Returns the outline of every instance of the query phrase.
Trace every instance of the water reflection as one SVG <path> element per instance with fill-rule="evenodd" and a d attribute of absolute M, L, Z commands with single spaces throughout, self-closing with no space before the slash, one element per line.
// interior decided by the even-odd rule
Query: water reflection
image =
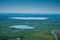
<path fill-rule="evenodd" d="M 12 26 L 9 27 L 13 28 L 24 29 L 36 29 L 33 27 L 31 27 L 27 25 L 16 25 Z"/>

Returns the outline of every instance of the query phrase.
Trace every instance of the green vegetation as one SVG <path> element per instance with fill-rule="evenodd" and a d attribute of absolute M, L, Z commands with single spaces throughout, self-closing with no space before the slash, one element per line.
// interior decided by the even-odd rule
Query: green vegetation
<path fill-rule="evenodd" d="M 56 33 L 58 40 L 60 40 L 60 32 L 58 29 L 59 32 L 56 32 Z"/>
<path fill-rule="evenodd" d="M 14 38 L 14 37 L 20 37 L 20 38 L 23 38 L 23 40 L 53 40 L 53 35 L 51 33 L 51 31 L 56 29 L 60 29 L 60 23 L 59 23 L 60 22 L 60 19 L 56 19 L 56 18 L 48 19 L 48 20 L 41 20 L 39 21 L 39 20 L 37 21 L 37 20 L 14 20 L 14 19 L 5 19 L 6 20 L 0 21 L 0 40 L 1 38 L 5 38 L 6 37 L 6 38 Z M 28 25 L 36 28 L 34 30 L 21 30 L 21 29 L 14 29 L 14 28 L 11 28 L 9 26 L 13 26 L 13 25 Z M 17 30 L 18 32 L 13 32 L 14 30 Z M 60 35 L 60 34 L 59 34 Z M 60 36 L 59 37 L 60 37 Z"/>

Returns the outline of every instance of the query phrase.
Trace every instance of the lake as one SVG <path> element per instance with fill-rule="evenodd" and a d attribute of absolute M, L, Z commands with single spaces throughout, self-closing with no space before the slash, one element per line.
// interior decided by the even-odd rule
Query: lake
<path fill-rule="evenodd" d="M 14 28 L 23 29 L 36 29 L 33 27 L 31 27 L 27 25 L 13 25 L 15 26 L 10 26 L 10 28 Z"/>
<path fill-rule="evenodd" d="M 26 20 L 45 20 L 49 18 L 47 17 L 9 17 L 9 19 L 18 19 L 21 20 L 19 19 Z"/>

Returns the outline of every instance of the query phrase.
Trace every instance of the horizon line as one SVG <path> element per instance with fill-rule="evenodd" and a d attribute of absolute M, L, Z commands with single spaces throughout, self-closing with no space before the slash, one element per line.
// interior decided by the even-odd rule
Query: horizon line
<path fill-rule="evenodd" d="M 60 14 L 60 13 L 22 13 L 25 14 Z M 13 14 L 11 13 L 0 13 L 1 14 Z M 21 13 L 12 13 L 15 14 L 23 14 Z"/>

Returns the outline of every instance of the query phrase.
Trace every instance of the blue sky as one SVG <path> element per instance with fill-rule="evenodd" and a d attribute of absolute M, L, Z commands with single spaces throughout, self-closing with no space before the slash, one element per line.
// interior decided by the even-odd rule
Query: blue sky
<path fill-rule="evenodd" d="M 0 13 L 60 13 L 60 0 L 0 0 Z"/>

